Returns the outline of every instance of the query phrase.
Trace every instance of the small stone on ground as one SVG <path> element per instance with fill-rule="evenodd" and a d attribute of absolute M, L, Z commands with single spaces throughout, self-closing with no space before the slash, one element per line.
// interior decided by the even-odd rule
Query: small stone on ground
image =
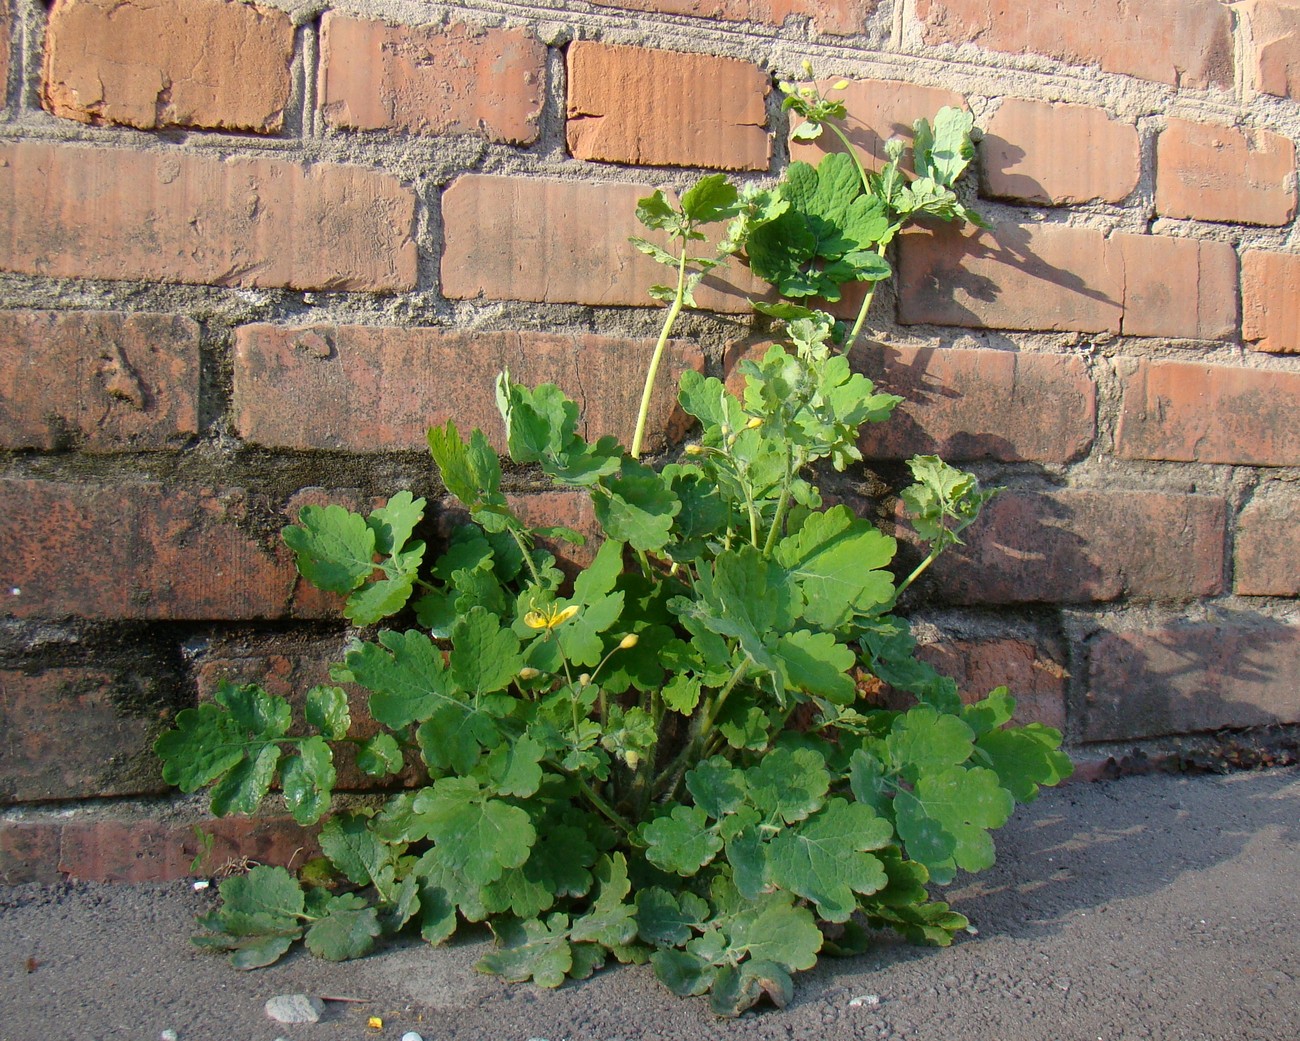
<path fill-rule="evenodd" d="M 265 1009 L 267 1016 L 276 1022 L 289 1024 L 318 1022 L 325 1007 L 324 1003 L 321 999 L 302 994 L 288 994 L 274 996 L 266 1002 Z"/>

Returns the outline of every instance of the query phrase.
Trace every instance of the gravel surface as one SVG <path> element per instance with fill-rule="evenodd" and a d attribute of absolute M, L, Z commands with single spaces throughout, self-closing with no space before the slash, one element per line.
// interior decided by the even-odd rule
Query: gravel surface
<path fill-rule="evenodd" d="M 947 950 L 912 947 L 885 937 L 870 955 L 827 961 L 796 979 L 796 999 L 785 1011 L 762 1010 L 734 1022 L 716 1021 L 701 1000 L 676 1000 L 657 985 L 648 967 L 616 968 L 556 991 L 503 984 L 472 969 L 488 942 L 481 933 L 440 948 L 398 944 L 357 962 L 329 965 L 300 951 L 270 969 L 242 973 L 188 944 L 193 918 L 215 899 L 185 883 L 151 886 L 68 885 L 0 887 L 0 1041 L 158 1040 L 169 1029 L 182 1041 L 381 1041 L 417 1031 L 425 1041 L 695 1041 L 699 1039 L 905 1039 L 909 1041 L 1281 1041 L 1300 1034 L 1300 774 L 1293 769 L 1215 777 L 1150 776 L 1070 786 L 1044 795 L 999 833 L 999 864 L 978 877 L 960 878 L 947 894 L 980 930 Z M 266 1017 L 266 1001 L 280 994 L 364 998 L 365 1002 L 327 1001 L 320 1023 L 285 1025 Z"/>

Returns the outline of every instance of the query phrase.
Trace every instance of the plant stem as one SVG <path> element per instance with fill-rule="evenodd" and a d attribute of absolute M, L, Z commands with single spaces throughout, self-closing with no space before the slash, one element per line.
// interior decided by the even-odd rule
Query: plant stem
<path fill-rule="evenodd" d="M 784 522 L 784 517 L 790 501 L 790 490 L 793 477 L 799 468 L 794 465 L 792 448 L 787 441 L 785 457 L 785 471 L 781 492 L 773 521 L 763 548 L 762 554 L 765 559 L 770 557 L 778 537 L 778 533 Z"/>
<path fill-rule="evenodd" d="M 855 346 L 874 298 L 876 283 L 872 283 L 871 287 L 866 294 L 857 316 L 855 323 L 846 341 L 845 350 L 846 355 Z M 877 249 L 878 255 L 883 258 L 887 247 L 886 242 L 880 242 Z"/>
<path fill-rule="evenodd" d="M 679 259 L 676 291 L 663 325 L 648 369 L 630 452 L 632 459 L 640 459 L 647 419 L 654 388 L 663 354 L 674 324 L 680 314 L 684 304 L 687 261 L 686 244 L 683 240 L 682 252 Z"/>

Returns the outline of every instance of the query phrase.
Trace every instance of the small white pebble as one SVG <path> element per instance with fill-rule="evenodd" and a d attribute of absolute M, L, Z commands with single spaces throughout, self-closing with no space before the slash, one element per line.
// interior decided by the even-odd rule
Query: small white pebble
<path fill-rule="evenodd" d="M 164 1029 L 160 1035 L 160 1041 L 178 1041 L 178 1033 L 172 1029 Z"/>
<path fill-rule="evenodd" d="M 867 995 L 861 995 L 850 1000 L 849 1007 L 876 1007 L 880 1005 L 881 1001 L 879 995 L 869 994 Z"/>
<path fill-rule="evenodd" d="M 408 1031 L 402 1035 L 401 1041 L 425 1041 L 419 1033 L 412 1031 Z"/>
<path fill-rule="evenodd" d="M 208 889 L 211 884 L 210 880 L 200 880 L 193 883 L 192 887 L 195 892 L 199 892 Z"/>

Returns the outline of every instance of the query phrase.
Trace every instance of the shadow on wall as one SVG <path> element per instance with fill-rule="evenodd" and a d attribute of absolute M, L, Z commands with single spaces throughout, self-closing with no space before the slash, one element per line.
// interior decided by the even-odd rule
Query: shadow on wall
<path fill-rule="evenodd" d="M 1143 629 L 1121 628 L 1099 630 L 1086 641 L 1087 687 L 1083 709 L 1083 738 L 1087 741 L 1116 741 L 1221 730 L 1300 723 L 1300 628 L 1251 610 L 1215 608 L 1207 619 L 1193 621 L 1175 617 Z"/>

